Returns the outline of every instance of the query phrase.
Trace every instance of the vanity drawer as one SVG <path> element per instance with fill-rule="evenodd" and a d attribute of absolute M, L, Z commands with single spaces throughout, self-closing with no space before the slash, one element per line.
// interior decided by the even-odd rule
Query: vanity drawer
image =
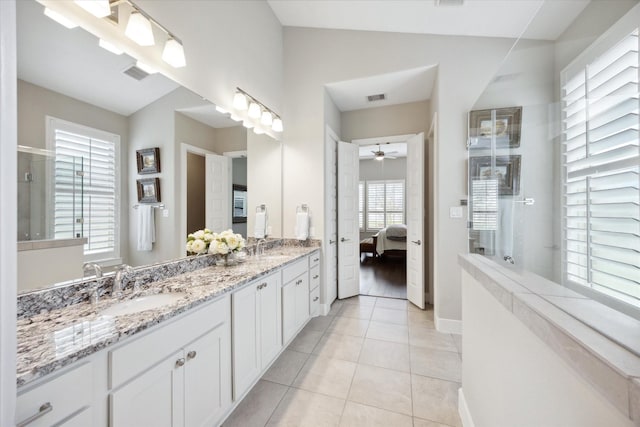
<path fill-rule="evenodd" d="M 315 289 L 311 291 L 309 295 L 310 315 L 311 317 L 318 315 L 319 311 L 319 287 L 316 287 Z"/>
<path fill-rule="evenodd" d="M 109 389 L 115 388 L 176 352 L 176 350 L 191 342 L 218 325 L 230 321 L 230 299 L 228 294 L 221 299 L 197 310 L 193 313 L 167 324 L 162 324 L 151 332 L 139 337 L 135 337 L 131 340 L 109 352 Z"/>
<path fill-rule="evenodd" d="M 321 266 L 317 265 L 313 267 L 312 267 L 310 271 L 310 289 L 312 290 L 318 287 L 320 283 L 320 267 Z"/>
<path fill-rule="evenodd" d="M 312 253 L 309 258 L 309 267 L 312 268 L 316 266 L 319 266 L 320 262 L 320 253 L 321 252 L 317 251 L 313 253 Z"/>
<path fill-rule="evenodd" d="M 93 380 L 92 363 L 88 362 L 70 371 L 63 373 L 57 377 L 18 395 L 17 399 L 16 416 L 17 422 L 22 422 L 39 413 L 45 413 L 40 417 L 35 419 L 27 425 L 30 427 L 49 426 L 56 424 L 78 411 L 90 407 L 93 396 Z M 47 406 L 52 407 L 47 413 Z"/>
<path fill-rule="evenodd" d="M 283 270 L 282 275 L 282 284 L 284 285 L 304 273 L 308 271 L 308 261 L 307 257 L 304 258 L 293 263 L 287 266 Z"/>

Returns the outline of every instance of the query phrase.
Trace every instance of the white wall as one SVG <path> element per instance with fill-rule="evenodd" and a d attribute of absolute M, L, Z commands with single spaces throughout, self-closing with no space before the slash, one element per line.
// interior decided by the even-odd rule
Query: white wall
<path fill-rule="evenodd" d="M 431 110 L 429 100 L 410 103 L 342 112 L 341 116 L 342 128 L 342 138 L 346 141 L 358 139 L 410 134 L 422 132 L 427 134 L 431 120 Z"/>
<path fill-rule="evenodd" d="M 364 159 L 360 160 L 359 172 L 360 180 L 381 180 L 402 179 L 406 179 L 406 167 L 407 161 L 406 157 L 401 157 L 396 159 L 386 159 L 382 161 L 378 161 L 374 159 Z"/>
<path fill-rule="evenodd" d="M 466 224 L 464 219 L 448 219 L 448 207 L 459 205 L 459 199 L 466 195 L 466 147 L 466 115 L 512 45 L 514 40 L 331 30 L 296 28 L 284 28 L 284 80 L 287 84 L 284 103 L 285 122 L 284 143 L 284 224 L 294 224 L 295 205 L 304 199 L 314 208 L 316 217 L 315 235 L 323 236 L 321 216 L 324 210 L 323 173 L 325 109 L 324 84 L 424 66 L 439 65 L 438 90 L 438 103 L 433 103 L 432 109 L 439 112 L 440 142 L 436 161 L 440 164 L 436 205 L 439 212 L 439 240 L 435 244 L 438 272 L 436 314 L 444 318 L 460 320 L 461 315 L 459 270 L 456 260 L 457 253 L 466 251 Z M 285 228 L 285 236 L 292 237 L 293 231 Z"/>
<path fill-rule="evenodd" d="M 631 426 L 632 422 L 617 409 L 570 366 L 508 310 L 475 279 L 463 271 L 463 347 L 462 388 L 467 407 L 475 427 L 511 426 L 526 427 L 552 426 L 569 427 Z"/>

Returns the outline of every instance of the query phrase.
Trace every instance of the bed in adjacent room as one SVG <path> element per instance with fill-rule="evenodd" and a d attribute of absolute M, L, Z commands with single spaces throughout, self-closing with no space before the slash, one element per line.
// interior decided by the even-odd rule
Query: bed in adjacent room
<path fill-rule="evenodd" d="M 394 225 L 390 225 L 378 232 L 377 237 L 376 251 L 378 255 L 401 256 L 406 257 L 407 243 L 407 227 L 403 224 L 396 224 Z"/>

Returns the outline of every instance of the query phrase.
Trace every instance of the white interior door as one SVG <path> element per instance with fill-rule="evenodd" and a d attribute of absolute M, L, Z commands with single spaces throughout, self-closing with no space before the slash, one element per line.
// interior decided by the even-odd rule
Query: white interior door
<path fill-rule="evenodd" d="M 359 294 L 359 227 L 358 204 L 359 162 L 359 150 L 357 145 L 338 141 L 338 165 L 337 176 L 338 186 L 337 203 L 338 255 L 338 295 L 340 299 L 351 297 Z"/>
<path fill-rule="evenodd" d="M 206 222 L 206 227 L 218 233 L 232 227 L 231 196 L 232 179 L 231 172 L 231 158 L 229 157 L 212 154 L 206 154 L 206 210 L 205 214 Z"/>
<path fill-rule="evenodd" d="M 424 236 L 424 220 L 425 216 L 424 203 L 424 134 L 420 133 L 407 140 L 407 175 L 406 180 L 407 214 L 407 297 L 410 302 L 423 309 L 425 308 L 424 254 L 425 241 Z"/>
<path fill-rule="evenodd" d="M 337 188 L 336 184 L 337 172 L 337 138 L 333 136 L 331 131 L 327 128 L 325 150 L 325 216 L 324 257 L 323 262 L 325 274 L 325 293 L 322 297 L 322 301 L 327 310 L 330 305 L 337 297 L 337 206 Z"/>

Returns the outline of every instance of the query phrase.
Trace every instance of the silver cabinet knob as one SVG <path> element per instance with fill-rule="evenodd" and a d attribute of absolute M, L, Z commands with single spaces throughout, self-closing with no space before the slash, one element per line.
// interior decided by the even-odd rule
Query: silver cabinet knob
<path fill-rule="evenodd" d="M 193 350 L 187 353 L 187 360 L 190 360 L 195 358 L 197 354 L 197 352 Z"/>
<path fill-rule="evenodd" d="M 175 367 L 180 367 L 184 366 L 185 362 L 185 359 L 183 358 L 181 358 L 177 360 L 175 364 L 177 366 Z"/>
<path fill-rule="evenodd" d="M 421 240 L 416 240 L 418 241 L 413 241 L 411 242 L 417 245 L 421 245 Z"/>

